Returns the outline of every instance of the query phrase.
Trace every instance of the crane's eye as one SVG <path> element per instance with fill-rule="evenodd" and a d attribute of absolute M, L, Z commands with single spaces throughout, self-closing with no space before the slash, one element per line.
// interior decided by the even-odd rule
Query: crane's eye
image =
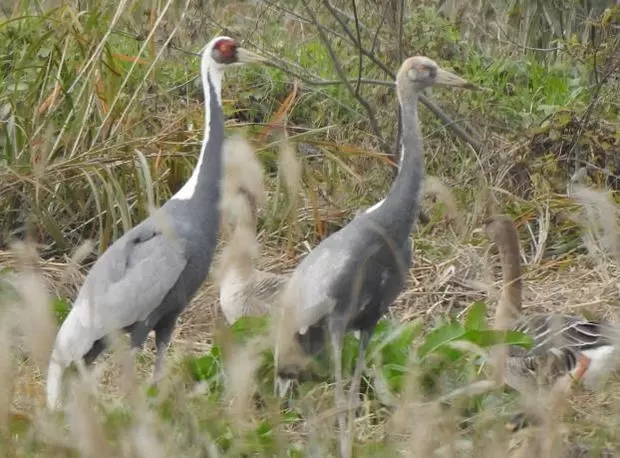
<path fill-rule="evenodd" d="M 237 45 L 233 40 L 227 39 L 223 39 L 216 42 L 214 48 L 213 57 L 215 61 L 224 64 L 228 64 L 236 62 L 236 51 Z"/>
<path fill-rule="evenodd" d="M 434 79 L 437 72 L 436 67 L 422 63 L 415 63 L 411 68 L 409 72 L 410 78 L 414 81 L 421 82 L 425 82 L 430 79 Z"/>
<path fill-rule="evenodd" d="M 424 75 L 425 78 L 429 78 L 434 79 L 437 73 L 437 71 L 436 67 L 431 65 L 421 64 L 419 67 L 418 72 L 420 75 Z"/>

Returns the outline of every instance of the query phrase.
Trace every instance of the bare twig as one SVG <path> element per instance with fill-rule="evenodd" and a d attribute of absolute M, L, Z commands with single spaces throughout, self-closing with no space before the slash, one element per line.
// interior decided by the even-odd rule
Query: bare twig
<path fill-rule="evenodd" d="M 354 35 L 337 11 L 331 13 L 338 21 L 345 32 L 346 36 L 296 12 L 280 5 L 272 0 L 264 0 L 265 4 L 273 8 L 291 15 L 299 21 L 316 26 L 318 30 L 337 37 L 358 48 L 360 54 L 367 58 L 391 79 L 387 81 L 383 80 L 360 78 L 353 79 L 342 77 L 337 80 L 326 80 L 315 76 L 308 72 L 309 76 L 305 76 L 298 71 L 292 71 L 291 66 L 303 71 L 302 67 L 275 56 L 267 50 L 252 42 L 248 43 L 258 49 L 272 61 L 271 65 L 309 85 L 316 86 L 345 85 L 350 86 L 359 82 L 359 84 L 376 85 L 394 87 L 395 73 L 386 64 L 376 57 L 374 44 L 370 49 L 365 48 L 362 43 L 359 43 Z M 480 142 L 475 139 L 460 126 L 448 115 L 427 97 L 421 94 L 420 101 L 446 126 L 459 138 L 469 144 L 476 152 L 480 152 L 482 147 Z M 169 48 L 191 55 L 197 56 L 200 54 L 169 44 Z M 136 39 L 134 35 L 121 31 L 115 30 L 115 32 L 124 36 Z M 400 119 L 398 119 L 399 129 L 397 135 L 397 144 L 396 149 L 398 152 L 400 133 Z M 214 26 L 223 27 L 223 25 L 213 20 L 209 20 Z M 239 35 L 244 35 L 238 31 L 230 30 Z M 374 38 L 373 44 L 377 40 L 378 32 Z M 382 19 L 379 29 L 384 24 Z M 387 154 L 391 155 L 388 149 Z"/>
<path fill-rule="evenodd" d="M 398 40 L 397 47 L 398 57 L 401 62 L 404 60 L 403 37 L 404 8 L 405 6 L 404 0 L 401 0 L 399 4 L 398 31 L 398 35 L 397 40 Z M 397 126 L 397 132 L 395 149 L 397 153 L 400 148 L 400 139 L 402 135 L 402 109 L 399 103 L 397 117 L 398 115 Z M 394 169 L 394 178 L 397 173 L 397 169 Z"/>
<path fill-rule="evenodd" d="M 393 80 L 395 80 L 395 73 L 383 62 L 378 59 L 375 54 L 365 49 L 362 43 L 357 41 L 356 37 L 328 0 L 324 0 L 324 4 L 331 14 L 337 21 L 353 46 L 357 47 L 360 53 L 362 54 L 383 71 Z M 476 152 L 481 152 L 481 143 L 474 139 L 462 128 L 458 125 L 445 113 L 424 95 L 420 95 L 420 101 L 436 116 L 460 138 L 471 145 Z M 314 20 L 313 22 L 319 31 L 325 31 L 325 28 Z M 397 139 L 396 155 L 397 157 L 399 148 Z M 308 8 L 307 2 L 302 3 Z M 316 16 L 312 15 L 315 20 Z"/>
<path fill-rule="evenodd" d="M 355 23 L 356 32 L 357 36 L 357 41 L 361 43 L 360 24 L 357 13 L 356 0 L 352 0 L 352 5 Z M 363 56 L 360 51 L 358 54 L 358 80 L 356 84 L 355 92 L 359 95 L 360 88 L 360 84 L 359 80 L 361 77 L 362 72 Z"/>
<path fill-rule="evenodd" d="M 390 150 L 384 140 L 375 115 L 375 112 L 366 99 L 363 98 L 353 87 L 348 81 L 348 80 L 323 28 L 319 27 L 317 29 L 320 37 L 331 59 L 335 69 L 338 74 L 339 78 L 345 81 L 345 85 L 349 91 L 358 102 L 365 110 L 368 116 L 370 126 L 380 143 L 381 148 L 386 154 L 390 155 Z M 307 13 L 315 24 L 319 24 L 315 14 L 307 1 L 301 1 Z M 329 2 L 324 0 L 325 5 L 329 8 Z M 337 12 L 333 14 L 337 16 Z"/>
<path fill-rule="evenodd" d="M 591 97 L 591 101 L 579 122 L 578 127 L 572 139 L 568 155 L 569 158 L 574 155 L 578 145 L 578 141 L 581 137 L 590 119 L 596 105 L 598 104 L 600 92 L 610 78 L 620 66 L 620 59 L 611 62 L 602 76 L 599 75 L 600 71 L 598 67 L 598 53 L 601 48 L 595 47 L 593 54 L 593 72 L 595 80 L 595 85 Z M 620 47 L 620 40 L 616 40 L 614 44 L 614 49 L 610 55 L 613 56 L 617 55 L 618 47 Z M 581 165 L 576 156 L 574 159 L 575 169 Z"/>

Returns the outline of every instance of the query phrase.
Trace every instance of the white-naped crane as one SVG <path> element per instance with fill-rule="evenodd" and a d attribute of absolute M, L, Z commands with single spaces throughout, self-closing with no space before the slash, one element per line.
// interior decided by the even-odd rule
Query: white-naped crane
<path fill-rule="evenodd" d="M 74 362 L 92 363 L 106 347 L 106 342 L 112 334 L 121 331 L 129 333 L 133 350 L 142 346 L 151 330 L 155 332 L 157 354 L 153 372 L 153 380 L 156 384 L 162 375 L 165 352 L 180 313 L 185 309 L 208 274 L 216 245 L 220 219 L 219 212 L 224 126 L 221 97 L 222 80 L 225 69 L 242 64 L 267 62 L 264 58 L 240 47 L 234 39 L 223 35 L 211 40 L 203 50 L 201 60 L 201 74 L 204 93 L 205 116 L 204 133 L 201 150 L 194 171 L 186 183 L 160 208 L 113 243 L 99 258 L 89 272 L 74 302 L 72 309 L 60 328 L 55 341 L 47 374 L 47 405 L 52 410 L 59 405 L 63 373 L 67 366 Z"/>

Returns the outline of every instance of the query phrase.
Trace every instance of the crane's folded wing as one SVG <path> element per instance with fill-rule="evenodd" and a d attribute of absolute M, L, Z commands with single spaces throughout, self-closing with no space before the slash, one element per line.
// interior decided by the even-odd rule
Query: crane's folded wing
<path fill-rule="evenodd" d="M 114 264 L 117 271 L 112 275 L 109 271 L 106 276 L 100 274 L 93 276 L 77 298 L 74 308 L 78 308 L 80 312 L 80 320 L 84 326 L 99 329 L 102 336 L 146 318 L 150 313 L 158 307 L 182 274 L 187 262 L 179 240 L 151 229 L 146 238 L 143 234 L 135 234 L 121 246 L 123 253 L 113 253 L 118 256 L 122 255 L 124 263 L 118 258 Z M 112 277 L 117 281 L 109 281 Z"/>

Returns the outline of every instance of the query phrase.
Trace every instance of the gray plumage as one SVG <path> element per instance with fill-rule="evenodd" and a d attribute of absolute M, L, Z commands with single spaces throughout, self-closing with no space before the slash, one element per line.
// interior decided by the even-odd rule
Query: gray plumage
<path fill-rule="evenodd" d="M 49 408 L 55 408 L 59 401 L 62 373 L 69 364 L 83 358 L 88 365 L 105 349 L 108 336 L 122 330 L 130 334 L 133 349 L 142 346 L 149 332 L 155 330 L 157 354 L 153 375 L 156 382 L 161 375 L 164 353 L 178 318 L 207 276 L 216 244 L 219 225 L 220 178 L 222 165 L 221 152 L 224 133 L 224 121 L 221 105 L 221 81 L 224 68 L 230 64 L 263 61 L 259 57 L 239 47 L 230 37 L 216 37 L 205 47 L 201 63 L 201 72 L 205 95 L 205 134 L 198 163 L 190 179 L 171 199 L 149 217 L 127 232 L 105 251 L 90 270 L 69 314 L 58 332 L 48 370 L 47 399 Z"/>
<path fill-rule="evenodd" d="M 402 111 L 401 166 L 387 197 L 381 202 L 362 214 L 356 216 L 348 225 L 325 239 L 301 261 L 293 273 L 291 280 L 283 295 L 283 317 L 279 324 L 276 346 L 276 365 L 280 388 L 284 384 L 282 378 L 289 378 L 298 374 L 308 357 L 323 347 L 325 329 L 330 333 L 335 369 L 336 387 L 335 392 L 337 408 L 342 408 L 344 400 L 341 365 L 342 342 L 346 331 L 360 330 L 359 356 L 350 390 L 351 396 L 357 396 L 366 348 L 377 322 L 403 289 L 411 261 L 412 249 L 409 237 L 418 214 L 418 203 L 424 167 L 421 135 L 417 112 L 418 93 L 424 88 L 436 84 L 471 87 L 468 82 L 439 68 L 435 62 L 425 57 L 419 56 L 407 59 L 402 65 L 396 78 L 397 92 Z M 341 436 L 341 453 L 348 456 L 348 439 Z M 344 414 L 338 415 L 341 435 L 345 435 Z"/>

